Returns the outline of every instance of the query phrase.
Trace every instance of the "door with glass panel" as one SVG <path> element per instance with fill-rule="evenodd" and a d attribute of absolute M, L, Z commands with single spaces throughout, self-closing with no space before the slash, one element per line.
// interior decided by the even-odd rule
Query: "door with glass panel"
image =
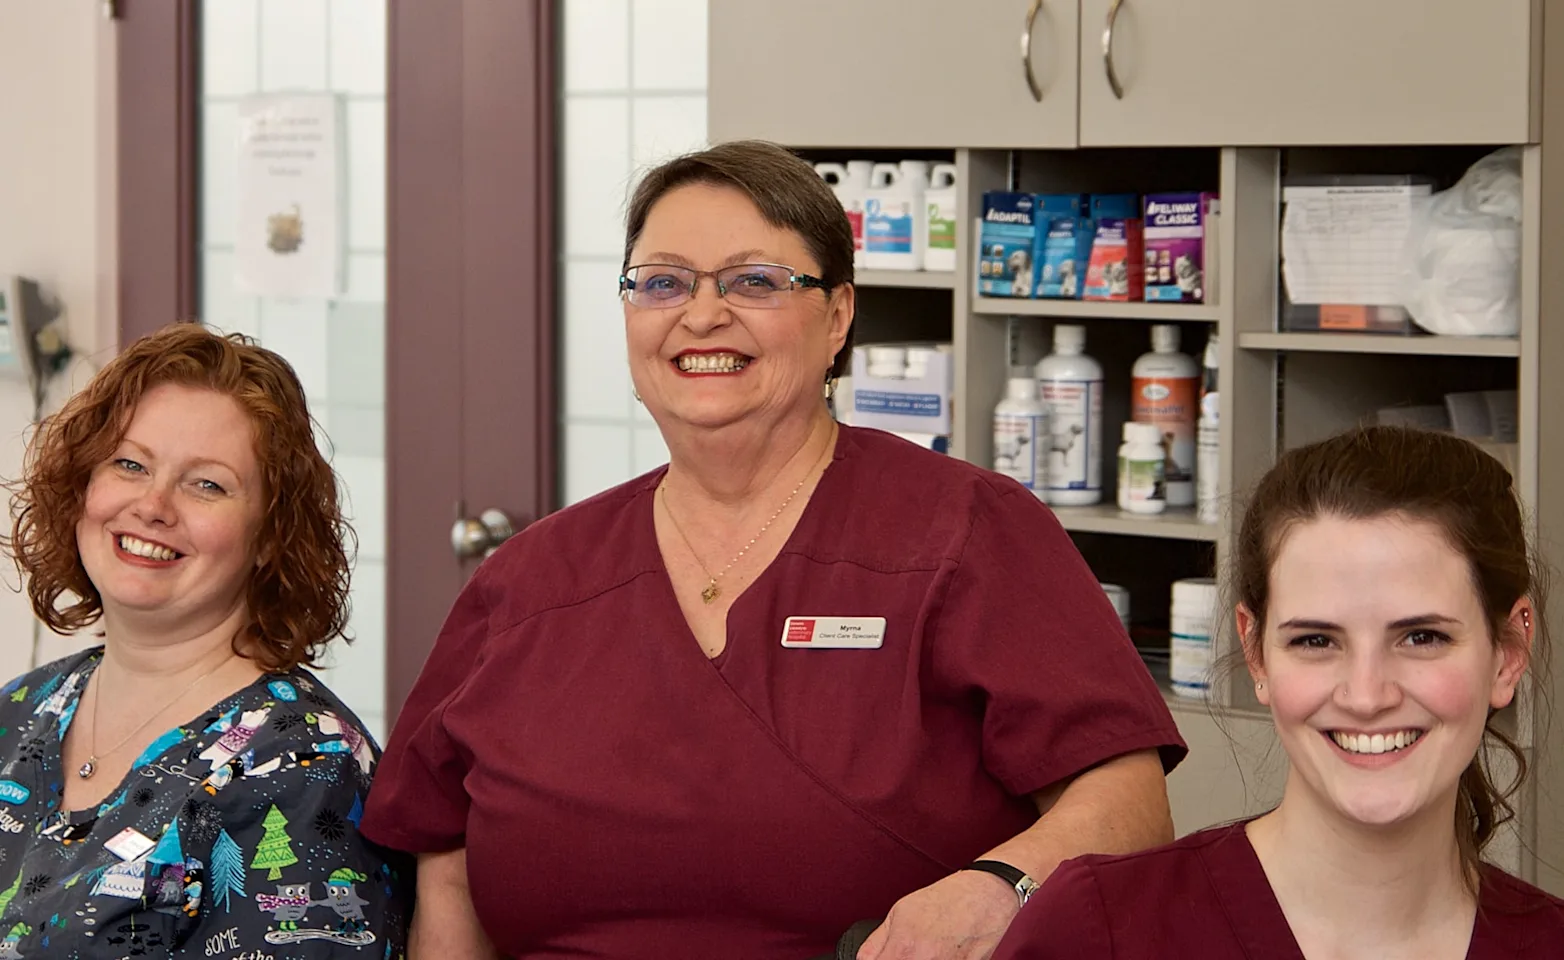
<path fill-rule="evenodd" d="M 428 4 L 419 0 L 122 0 L 118 6 L 121 262 L 138 264 L 121 285 L 121 340 L 181 318 L 251 335 L 289 360 L 302 380 L 325 450 L 338 474 L 358 543 L 352 582 L 352 645 L 334 644 L 323 676 L 380 738 L 388 731 L 453 599 L 488 548 L 553 508 L 552 4 L 545 2 Z M 240 179 L 238 148 L 245 105 L 256 95 L 329 97 L 339 118 L 341 283 L 330 295 L 287 297 L 249 293 L 237 280 Z M 126 215 L 144 217 L 140 232 L 127 228 Z M 138 192 L 144 183 L 159 199 L 150 206 Z"/>

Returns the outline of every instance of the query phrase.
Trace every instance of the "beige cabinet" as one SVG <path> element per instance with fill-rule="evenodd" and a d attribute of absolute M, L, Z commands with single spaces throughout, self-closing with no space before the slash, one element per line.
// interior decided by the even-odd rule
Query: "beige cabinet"
<path fill-rule="evenodd" d="M 798 147 L 1074 147 L 1076 140 L 1078 0 L 795 0 L 781 5 L 770 0 L 711 0 L 709 7 L 709 137 L 714 141 L 758 136 Z M 1030 33 L 1030 81 L 1022 55 L 1023 42 Z"/>
<path fill-rule="evenodd" d="M 1084 146 L 1532 143 L 1540 132 L 1533 120 L 1534 78 L 1541 76 L 1532 42 L 1541 33 L 1532 13 L 1542 0 L 1310 0 L 1303 2 L 1264 0 L 1079 0 L 1081 49 L 1079 143 Z M 1111 21 L 1111 61 L 1106 50 Z"/>

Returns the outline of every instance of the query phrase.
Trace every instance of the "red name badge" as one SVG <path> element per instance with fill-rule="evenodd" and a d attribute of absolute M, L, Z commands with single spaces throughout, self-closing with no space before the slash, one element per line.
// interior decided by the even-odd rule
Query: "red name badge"
<path fill-rule="evenodd" d="M 781 640 L 782 647 L 805 649 L 875 649 L 882 646 L 885 632 L 885 617 L 800 617 L 787 617 Z"/>

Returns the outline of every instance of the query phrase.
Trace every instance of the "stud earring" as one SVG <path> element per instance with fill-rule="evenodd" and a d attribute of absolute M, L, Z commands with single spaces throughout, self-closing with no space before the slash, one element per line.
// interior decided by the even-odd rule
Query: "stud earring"
<path fill-rule="evenodd" d="M 1521 612 L 1521 616 L 1524 630 L 1529 634 L 1531 630 L 1531 615 L 1530 610 L 1524 609 Z"/>
<path fill-rule="evenodd" d="M 636 389 L 632 387 L 632 394 L 634 398 L 637 403 L 644 403 L 644 402 Z"/>
<path fill-rule="evenodd" d="M 1265 685 L 1264 681 L 1257 681 L 1255 684 L 1255 689 L 1257 694 L 1263 692 Z"/>

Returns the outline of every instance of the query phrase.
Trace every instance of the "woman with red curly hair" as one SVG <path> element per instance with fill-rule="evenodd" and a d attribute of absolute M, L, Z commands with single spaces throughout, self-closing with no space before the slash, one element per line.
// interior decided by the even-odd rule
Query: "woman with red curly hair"
<path fill-rule="evenodd" d="M 356 828 L 380 752 L 352 712 L 306 670 L 347 624 L 349 562 L 335 476 L 318 449 L 300 382 L 285 360 L 239 336 L 219 336 L 196 324 L 174 324 L 129 346 L 35 434 L 14 500 L 11 548 L 37 616 L 59 634 L 91 628 L 103 643 L 12 680 L 0 697 L 0 957 L 120 955 L 344 957 L 400 955 L 404 948 L 412 875 L 399 858 L 362 838 Z"/>

